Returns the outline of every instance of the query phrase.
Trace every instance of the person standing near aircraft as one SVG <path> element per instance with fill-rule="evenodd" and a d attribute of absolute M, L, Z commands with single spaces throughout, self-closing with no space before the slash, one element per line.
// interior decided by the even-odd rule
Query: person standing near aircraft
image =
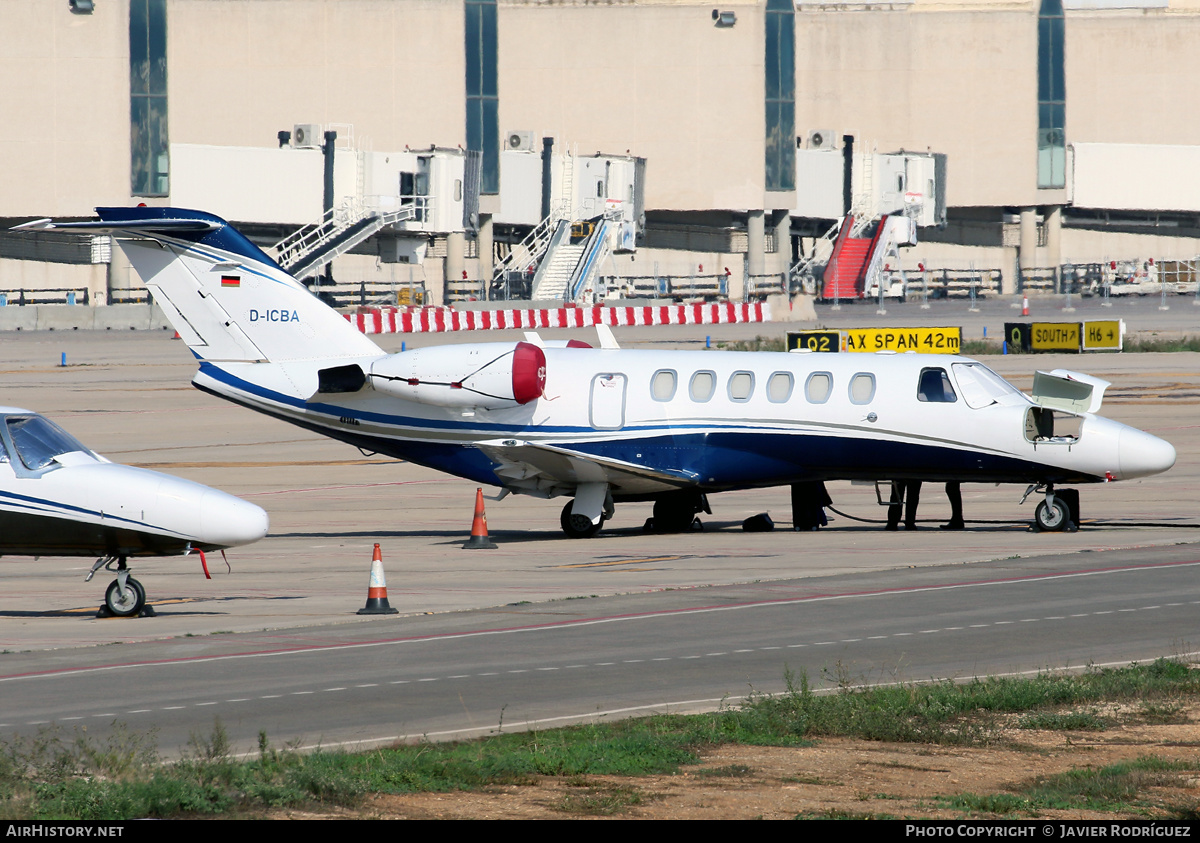
<path fill-rule="evenodd" d="M 922 481 L 892 481 L 892 490 L 888 513 L 888 520 L 885 529 L 889 531 L 898 531 L 902 504 L 904 510 L 905 530 L 918 530 L 916 523 L 916 513 L 919 503 Z"/>
<path fill-rule="evenodd" d="M 940 525 L 940 529 L 949 530 L 960 530 L 965 529 L 960 482 L 955 480 L 945 483 L 945 490 L 951 506 L 951 519 L 947 524 Z"/>
<path fill-rule="evenodd" d="M 798 531 L 815 531 L 829 523 L 823 509 L 833 503 L 822 481 L 808 481 L 791 484 L 791 495 L 793 530 Z"/>

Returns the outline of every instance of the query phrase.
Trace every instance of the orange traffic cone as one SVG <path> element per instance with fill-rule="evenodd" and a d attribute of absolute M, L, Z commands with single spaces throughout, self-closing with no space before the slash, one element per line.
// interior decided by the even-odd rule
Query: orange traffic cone
<path fill-rule="evenodd" d="M 1029 316 L 1029 305 L 1027 296 L 1023 296 L 1022 311 L 1021 316 Z"/>
<path fill-rule="evenodd" d="M 482 489 L 478 487 L 477 492 L 474 515 L 470 539 L 463 545 L 463 549 L 496 549 L 497 545 L 490 540 L 488 534 Z"/>
<path fill-rule="evenodd" d="M 387 596 L 387 591 L 381 556 L 380 544 L 376 543 L 374 549 L 368 593 L 368 597 L 365 607 L 356 613 L 360 615 L 373 614 L 398 614 L 398 610 L 390 606 Z"/>

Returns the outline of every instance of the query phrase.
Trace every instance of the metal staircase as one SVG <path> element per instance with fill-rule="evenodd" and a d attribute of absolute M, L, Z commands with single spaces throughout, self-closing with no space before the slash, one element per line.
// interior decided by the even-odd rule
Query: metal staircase
<path fill-rule="evenodd" d="M 803 257 L 788 269 L 788 292 L 800 292 L 814 296 L 818 291 L 816 280 L 816 269 L 826 265 L 831 255 L 843 222 L 839 218 L 822 236 L 814 241 L 812 252 L 809 256 Z"/>
<path fill-rule="evenodd" d="M 513 246 L 508 255 L 494 266 L 493 285 L 500 283 L 511 274 L 526 275 L 541 263 L 556 236 L 561 222 L 570 220 L 574 212 L 573 187 L 575 163 L 573 155 L 568 151 L 564 161 L 561 180 L 559 201 L 552 205 L 550 212 L 521 242 Z"/>
<path fill-rule="evenodd" d="M 547 300 L 566 301 L 569 285 L 575 270 L 586 247 L 586 242 L 571 244 L 569 236 L 571 224 L 568 220 L 559 220 L 553 236 L 548 243 L 544 251 L 546 259 L 542 261 L 533 280 L 531 298 L 535 300 Z"/>
<path fill-rule="evenodd" d="M 366 207 L 358 200 L 350 200 L 327 212 L 317 222 L 304 226 L 275 245 L 277 263 L 297 280 L 316 275 L 320 267 L 352 249 L 383 228 L 402 221 L 425 218 L 428 211 L 428 197 L 417 197 L 415 201 L 396 210 L 386 212 Z"/>
<path fill-rule="evenodd" d="M 560 222 L 546 250 L 546 255 L 533 279 L 531 299 L 545 301 L 590 302 L 594 297 L 593 281 L 603 260 L 609 254 L 612 220 L 601 219 L 597 221 L 573 222 L 565 220 Z"/>

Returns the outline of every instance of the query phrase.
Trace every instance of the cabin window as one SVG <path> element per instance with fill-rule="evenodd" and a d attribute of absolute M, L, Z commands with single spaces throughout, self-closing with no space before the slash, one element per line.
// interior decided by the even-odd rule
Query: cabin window
<path fill-rule="evenodd" d="M 728 385 L 728 393 L 731 400 L 737 402 L 744 402 L 749 400 L 753 393 L 754 385 L 754 378 L 753 373 L 743 371 L 736 372 L 730 377 Z"/>
<path fill-rule="evenodd" d="M 702 371 L 693 374 L 690 384 L 690 395 L 692 400 L 698 402 L 706 402 L 711 399 L 715 390 L 716 377 L 714 372 L 708 371 Z"/>
<path fill-rule="evenodd" d="M 674 397 L 677 387 L 677 377 L 676 372 L 669 370 L 660 370 L 653 375 L 651 386 L 651 392 L 654 400 L 664 402 L 669 401 Z"/>
<path fill-rule="evenodd" d="M 852 377 L 849 387 L 849 396 L 852 403 L 857 404 L 866 404 L 871 402 L 875 393 L 875 378 L 873 374 L 867 373 L 857 373 Z"/>
<path fill-rule="evenodd" d="M 815 372 L 808 377 L 805 388 L 807 400 L 811 403 L 818 404 L 825 403 L 831 394 L 833 381 L 831 373 L 825 372 Z"/>
<path fill-rule="evenodd" d="M 794 381 L 793 377 L 790 373 L 776 372 L 771 377 L 768 382 L 767 392 L 769 400 L 774 403 L 784 403 L 790 398 L 794 385 Z"/>
<path fill-rule="evenodd" d="M 951 403 L 956 402 L 957 398 L 954 388 L 946 371 L 941 368 L 924 368 L 920 374 L 917 395 L 919 401 L 935 403 Z"/>

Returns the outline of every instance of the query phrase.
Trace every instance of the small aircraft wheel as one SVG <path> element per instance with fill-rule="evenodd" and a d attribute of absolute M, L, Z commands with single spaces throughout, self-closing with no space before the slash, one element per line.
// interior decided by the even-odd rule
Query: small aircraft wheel
<path fill-rule="evenodd" d="M 121 592 L 119 581 L 115 579 L 106 590 L 105 601 L 107 608 L 113 615 L 121 617 L 128 617 L 137 615 L 144 607 L 146 599 L 145 591 L 140 582 L 133 578 L 127 578 L 125 592 Z"/>
<path fill-rule="evenodd" d="M 599 523 L 593 524 L 587 516 L 572 513 L 573 501 L 567 503 L 562 511 L 560 519 L 561 526 L 565 534 L 571 538 L 589 538 L 598 533 L 604 521 L 603 516 Z"/>
<path fill-rule="evenodd" d="M 1062 500 L 1055 498 L 1052 506 L 1045 500 L 1039 503 L 1035 511 L 1035 520 L 1039 529 L 1046 531 L 1060 531 L 1064 529 L 1069 519 L 1069 510 L 1067 506 Z"/>

